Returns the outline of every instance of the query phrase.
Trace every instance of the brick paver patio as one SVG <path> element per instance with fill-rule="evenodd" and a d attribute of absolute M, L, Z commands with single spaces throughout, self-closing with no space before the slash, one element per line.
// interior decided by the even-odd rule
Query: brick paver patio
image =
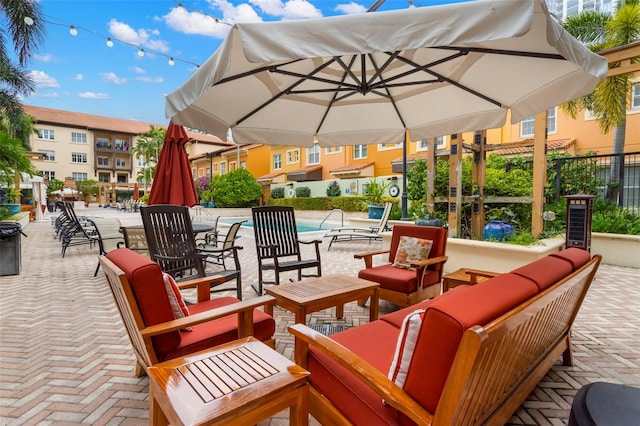
<path fill-rule="evenodd" d="M 21 239 L 23 259 L 21 275 L 0 277 L 0 425 L 61 425 L 65 424 L 120 425 L 148 424 L 148 379 L 134 377 L 134 356 L 103 274 L 92 278 L 97 262 L 97 247 L 79 246 L 69 248 L 64 259 L 60 256 L 60 242 L 53 238 L 53 228 L 49 221 L 30 224 L 25 230 L 28 236 Z M 640 387 L 640 270 L 602 264 L 573 328 L 574 367 L 566 367 L 556 364 L 510 421 L 514 424 L 566 425 L 573 396 L 582 385 L 596 381 L 605 381 Z M 373 248 L 367 243 L 339 243 L 328 253 L 326 241 L 322 250 L 323 274 L 336 273 L 354 275 L 363 267 L 360 260 L 353 259 L 353 253 Z M 245 247 L 241 252 L 245 298 L 256 296 L 250 286 L 257 278 L 255 247 L 251 230 L 242 229 L 239 244 Z M 311 314 L 307 323 L 355 326 L 368 320 L 368 309 L 352 303 L 345 306 L 345 319 L 336 321 L 331 310 Z M 290 358 L 293 352 L 293 340 L 285 329 L 293 320 L 292 314 L 276 307 L 277 335 L 277 350 Z M 139 213 L 125 213 L 97 207 L 78 211 L 79 214 L 101 216 L 117 214 L 124 224 L 141 223 Z M 260 424 L 274 426 L 288 423 L 285 413 Z M 380 316 L 396 308 L 386 302 L 380 302 Z M 221 216 L 233 215 L 248 216 L 250 211 L 222 211 Z M 300 212 L 300 217 L 312 216 L 320 220 L 318 213 Z"/>

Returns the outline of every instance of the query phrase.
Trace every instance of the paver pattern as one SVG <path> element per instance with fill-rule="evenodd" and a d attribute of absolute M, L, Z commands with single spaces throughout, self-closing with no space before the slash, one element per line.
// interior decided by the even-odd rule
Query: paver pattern
<path fill-rule="evenodd" d="M 134 377 L 134 356 L 116 307 L 103 274 L 93 277 L 99 251 L 88 246 L 71 247 L 63 260 L 59 241 L 53 238 L 53 228 L 48 218 L 46 222 L 33 222 L 24 230 L 28 237 L 21 237 L 23 259 L 21 275 L 0 277 L 0 425 L 142 425 L 148 423 L 148 379 Z M 602 264 L 573 328 L 574 366 L 565 368 L 558 361 L 511 419 L 510 424 L 545 425 L 566 425 L 573 396 L 580 387 L 590 382 L 601 381 L 640 386 L 640 270 Z M 354 275 L 364 266 L 352 254 L 379 247 L 381 243 L 353 242 L 335 244 L 328 253 L 326 240 L 322 252 L 323 275 L 333 273 Z M 250 286 L 257 278 L 254 241 L 251 229 L 241 229 L 239 239 L 245 298 L 256 296 Z M 345 306 L 345 319 L 336 320 L 332 309 L 309 315 L 307 323 L 355 326 L 368 321 L 368 308 L 352 303 Z M 293 354 L 293 340 L 286 328 L 293 322 L 293 314 L 276 307 L 274 312 L 277 323 L 277 350 L 290 358 Z M 139 213 L 128 213 L 95 207 L 78 210 L 78 214 L 90 216 L 118 216 L 125 225 L 141 223 Z M 249 210 L 216 210 L 223 217 L 248 217 Z M 289 423 L 284 412 L 260 424 L 275 426 Z M 319 221 L 325 214 L 316 212 L 299 212 L 300 218 L 312 217 Z M 380 316 L 397 308 L 383 300 L 380 305 Z M 321 237 L 324 233 L 313 233 L 309 236 Z"/>

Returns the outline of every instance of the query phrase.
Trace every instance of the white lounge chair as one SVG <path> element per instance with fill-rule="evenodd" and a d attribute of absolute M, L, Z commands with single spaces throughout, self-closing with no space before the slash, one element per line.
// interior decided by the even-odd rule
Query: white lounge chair
<path fill-rule="evenodd" d="M 361 240 L 381 240 L 381 233 L 390 229 L 387 225 L 393 204 L 390 202 L 386 202 L 384 206 L 385 207 L 379 223 L 366 228 L 362 227 L 341 227 L 330 230 L 324 237 L 329 237 L 331 238 L 328 249 L 329 251 L 333 242 Z"/>

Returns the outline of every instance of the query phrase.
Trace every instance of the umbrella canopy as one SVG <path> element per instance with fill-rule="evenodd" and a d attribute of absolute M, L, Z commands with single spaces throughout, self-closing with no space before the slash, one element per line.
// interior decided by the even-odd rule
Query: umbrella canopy
<path fill-rule="evenodd" d="M 52 191 L 51 193 L 57 195 L 75 195 L 79 194 L 79 191 L 76 190 L 71 188 L 72 187 L 65 187 L 64 189 Z"/>
<path fill-rule="evenodd" d="M 137 181 L 134 185 L 132 198 L 136 201 L 139 200 L 139 189 Z"/>
<path fill-rule="evenodd" d="M 189 139 L 183 127 L 170 122 L 168 127 L 160 154 L 152 187 L 150 192 L 148 204 L 171 204 L 182 205 L 191 207 L 198 203 L 198 199 L 185 146 Z"/>
<path fill-rule="evenodd" d="M 386 143 L 403 140 L 408 129 L 412 140 L 503 126 L 510 108 L 512 123 L 591 92 L 607 72 L 607 60 L 591 52 L 572 37 L 549 15 L 544 0 L 484 0 L 457 4 L 297 21 L 236 24 L 218 49 L 183 86 L 166 97 L 166 115 L 177 123 L 212 133 L 225 140 L 230 128 L 235 142 L 301 146 L 311 147 L 316 141 L 322 146 Z"/>

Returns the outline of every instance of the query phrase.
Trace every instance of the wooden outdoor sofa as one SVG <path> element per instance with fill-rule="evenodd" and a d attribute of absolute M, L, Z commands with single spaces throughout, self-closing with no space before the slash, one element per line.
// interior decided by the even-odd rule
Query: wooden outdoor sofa
<path fill-rule="evenodd" d="M 295 337 L 295 362 L 311 372 L 310 412 L 321 424 L 404 425 L 450 425 L 505 424 L 561 355 L 565 365 L 571 365 L 571 327 L 602 258 L 574 247 L 545 257 L 508 273 L 495 276 L 476 285 L 460 286 L 431 300 L 427 300 L 384 316 L 379 320 L 326 337 L 300 323 L 288 328 Z"/>

